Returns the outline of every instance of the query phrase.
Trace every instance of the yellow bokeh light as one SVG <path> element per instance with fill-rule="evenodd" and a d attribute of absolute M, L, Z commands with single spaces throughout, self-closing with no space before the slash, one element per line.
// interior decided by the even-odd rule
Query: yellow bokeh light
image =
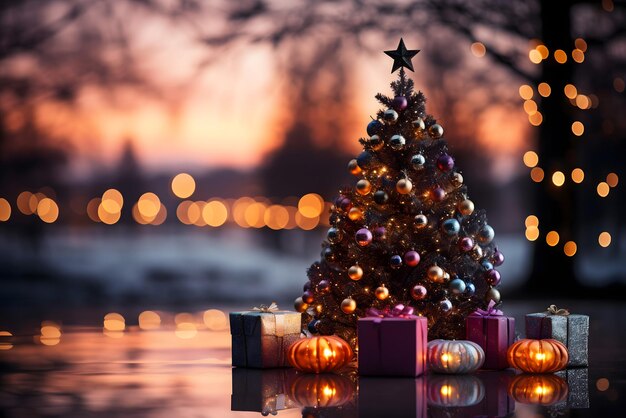
<path fill-rule="evenodd" d="M 210 309 L 205 311 L 203 315 L 203 321 L 207 329 L 214 331 L 219 331 L 228 329 L 228 319 L 224 312 L 216 309 Z"/>
<path fill-rule="evenodd" d="M 234 202 L 233 207 L 232 214 L 233 212 L 233 218 L 236 224 L 244 228 L 248 228 L 251 226 L 247 222 L 245 217 L 246 211 L 249 206 L 255 202 L 253 198 L 247 197 L 241 197 Z"/>
<path fill-rule="evenodd" d="M 598 238 L 598 242 L 601 247 L 607 247 L 611 244 L 611 240 L 612 238 L 610 234 L 610 233 L 605 231 L 605 232 L 600 233 Z"/>
<path fill-rule="evenodd" d="M 572 181 L 579 184 L 580 183 L 582 183 L 584 179 L 584 172 L 583 170 L 579 168 L 576 168 L 572 170 L 571 175 Z"/>
<path fill-rule="evenodd" d="M 538 227 L 539 225 L 539 220 L 537 216 L 533 215 L 530 215 L 526 217 L 525 222 L 525 226 L 528 227 Z"/>
<path fill-rule="evenodd" d="M 519 94 L 522 99 L 526 100 L 530 100 L 533 96 L 533 90 L 531 86 L 527 85 L 521 85 L 519 88 Z"/>
<path fill-rule="evenodd" d="M 531 115 L 537 112 L 538 108 L 537 103 L 533 100 L 526 100 L 523 106 L 524 110 L 527 114 Z"/>
<path fill-rule="evenodd" d="M 550 96 L 551 92 L 551 88 L 549 84 L 544 82 L 543 82 L 538 85 L 538 90 L 539 94 L 543 97 L 547 97 Z"/>
<path fill-rule="evenodd" d="M 539 160 L 539 158 L 536 152 L 532 151 L 528 151 L 524 154 L 523 159 L 523 161 L 526 166 L 530 168 L 534 167 L 538 164 Z"/>
<path fill-rule="evenodd" d="M 567 60 L 567 56 L 566 52 L 560 49 L 559 49 L 554 52 L 554 57 L 556 61 L 560 64 L 564 64 Z"/>
<path fill-rule="evenodd" d="M 177 324 L 175 332 L 176 337 L 183 339 L 190 339 L 194 338 L 197 334 L 197 328 L 194 323 L 186 322 L 181 323 Z"/>
<path fill-rule="evenodd" d="M 266 204 L 259 202 L 254 202 L 247 207 L 244 214 L 244 218 L 247 225 L 254 228 L 261 228 L 265 226 L 265 216 Z"/>
<path fill-rule="evenodd" d="M 580 94 L 576 97 L 576 106 L 583 110 L 585 110 L 591 108 L 591 102 L 588 96 Z"/>
<path fill-rule="evenodd" d="M 115 214 L 121 210 L 123 206 L 123 196 L 118 190 L 114 189 L 107 189 L 103 194 L 100 203 L 105 211 L 111 214 Z"/>
<path fill-rule="evenodd" d="M 600 182 L 597 187 L 597 192 L 600 197 L 607 197 L 610 191 L 610 186 L 605 182 Z"/>
<path fill-rule="evenodd" d="M 321 213 L 324 207 L 324 201 L 320 195 L 314 193 L 310 193 L 301 197 L 298 203 L 298 209 L 304 217 L 313 218 L 318 217 Z"/>
<path fill-rule="evenodd" d="M 538 239 L 539 235 L 539 229 L 535 226 L 528 226 L 525 233 L 526 238 L 530 241 L 534 241 Z"/>
<path fill-rule="evenodd" d="M 50 338 L 54 339 L 62 337 L 61 336 L 61 332 L 58 326 L 50 325 L 43 325 L 40 330 L 41 334 L 41 338 Z"/>
<path fill-rule="evenodd" d="M 564 93 L 567 98 L 571 99 L 575 99 L 578 93 L 578 92 L 575 86 L 571 84 L 567 84 L 564 88 Z"/>
<path fill-rule="evenodd" d="M 59 213 L 59 209 L 57 204 L 52 199 L 48 198 L 44 198 L 39 201 L 37 208 L 37 213 L 43 222 L 48 223 L 54 223 L 58 219 Z"/>
<path fill-rule="evenodd" d="M 214 227 L 218 227 L 223 225 L 226 221 L 228 217 L 228 210 L 226 206 L 222 201 L 218 200 L 210 200 L 204 207 L 202 211 L 202 216 L 207 225 Z"/>
<path fill-rule="evenodd" d="M 176 324 L 187 323 L 194 323 L 194 316 L 190 313 L 186 312 L 182 312 L 177 314 L 176 313 L 174 320 Z"/>
<path fill-rule="evenodd" d="M 98 218 L 99 216 L 100 221 L 108 225 L 112 225 L 119 221 L 119 220 L 121 216 L 121 212 L 110 213 L 105 210 L 102 204 L 101 203 L 98 207 L 97 212 Z"/>
<path fill-rule="evenodd" d="M 615 187 L 617 186 L 619 182 L 619 178 L 617 174 L 612 172 L 613 173 L 609 173 L 606 178 L 606 183 L 611 187 Z"/>
<path fill-rule="evenodd" d="M 572 59 L 577 63 L 581 63 L 584 61 L 585 57 L 585 55 L 583 51 L 579 49 L 574 49 L 572 52 Z"/>
<path fill-rule="evenodd" d="M 176 213 L 177 217 L 181 223 L 182 223 L 186 225 L 191 225 L 192 223 L 190 220 L 188 216 L 188 212 L 189 208 L 193 203 L 192 201 L 183 201 L 178 205 Z"/>
<path fill-rule="evenodd" d="M 544 177 L 544 171 L 541 167 L 535 167 L 531 170 L 530 175 L 532 180 L 537 183 L 543 181 Z"/>
<path fill-rule="evenodd" d="M 546 242 L 548 245 L 553 247 L 557 245 L 559 241 L 560 237 L 557 231 L 551 231 L 546 234 Z"/>
<path fill-rule="evenodd" d="M 0 333 L 0 350 L 7 351 L 5 350 L 10 350 L 14 347 L 12 343 L 2 339 L 12 337 L 13 335 L 10 331 L 1 330 Z"/>
<path fill-rule="evenodd" d="M 573 241 L 569 241 L 564 244 L 564 252 L 566 256 L 570 257 L 576 254 L 577 250 L 577 246 L 575 242 Z"/>
<path fill-rule="evenodd" d="M 105 315 L 103 323 L 104 329 L 110 331 L 125 331 L 125 319 L 121 314 L 117 313 L 109 313 Z"/>
<path fill-rule="evenodd" d="M 286 227 L 289 221 L 289 213 L 286 208 L 280 205 L 273 205 L 268 207 L 265 211 L 264 216 L 264 221 L 266 225 L 270 228 L 274 230 L 278 230 L 282 229 Z"/>
<path fill-rule="evenodd" d="M 161 204 L 160 200 L 156 194 L 149 192 L 142 194 L 137 203 L 139 212 L 145 219 L 154 219 L 158 213 L 160 209 Z"/>
<path fill-rule="evenodd" d="M 531 62 L 535 64 L 538 64 L 542 61 L 542 57 L 541 52 L 540 53 L 537 49 L 533 49 L 531 50 L 530 50 L 528 55 Z"/>
<path fill-rule="evenodd" d="M 472 42 L 470 49 L 472 54 L 477 57 L 484 57 L 484 56 L 486 52 L 486 48 L 483 43 L 479 42 L 474 42 L 473 44 Z"/>
<path fill-rule="evenodd" d="M 559 187 L 563 185 L 565 181 L 565 176 L 563 172 L 559 171 L 555 171 L 552 176 L 552 181 L 555 186 Z"/>
<path fill-rule="evenodd" d="M 543 115 L 541 114 L 542 113 L 538 111 L 534 113 L 529 115 L 528 118 L 531 125 L 536 126 L 540 126 L 543 121 Z"/>
<path fill-rule="evenodd" d="M 305 230 L 311 230 L 317 227 L 319 223 L 319 217 L 312 218 L 303 216 L 299 210 L 296 214 L 295 218 L 296 224 L 300 229 Z"/>
<path fill-rule="evenodd" d="M 571 129 L 573 134 L 577 136 L 579 136 L 583 135 L 584 131 L 584 126 L 580 121 L 576 121 L 572 123 Z"/>
<path fill-rule="evenodd" d="M 583 52 L 586 52 L 587 48 L 587 44 L 585 40 L 581 38 L 577 38 L 575 41 L 575 47 Z"/>
<path fill-rule="evenodd" d="M 188 213 L 189 220 L 192 221 L 192 224 L 199 227 L 203 227 L 207 225 L 203 216 L 203 212 L 208 202 L 202 201 L 197 201 L 192 203 L 189 208 Z"/>
<path fill-rule="evenodd" d="M 171 185 L 171 189 L 174 194 L 175 195 L 180 198 L 188 198 L 194 193 L 196 186 L 195 180 L 190 174 L 186 173 L 180 173 L 175 176 L 172 180 Z"/>
<path fill-rule="evenodd" d="M 140 313 L 138 317 L 138 322 L 140 329 L 145 330 L 151 330 L 158 329 L 161 324 L 161 319 L 159 314 L 153 311 L 145 311 Z"/>
<path fill-rule="evenodd" d="M 547 59 L 549 56 L 549 51 L 547 47 L 545 45 L 541 44 L 536 47 L 536 49 L 541 55 L 542 60 L 543 59 Z"/>
<path fill-rule="evenodd" d="M 9 202 L 4 198 L 0 198 L 0 222 L 3 222 L 8 221 L 11 215 L 11 207 Z"/>

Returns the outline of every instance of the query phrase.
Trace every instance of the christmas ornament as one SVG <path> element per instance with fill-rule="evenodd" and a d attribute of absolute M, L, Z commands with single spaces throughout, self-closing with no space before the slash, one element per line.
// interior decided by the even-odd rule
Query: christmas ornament
<path fill-rule="evenodd" d="M 475 285 L 472 283 L 466 283 L 466 288 L 465 293 L 471 296 L 472 295 L 474 295 L 476 290 Z"/>
<path fill-rule="evenodd" d="M 376 288 L 375 293 L 376 298 L 380 300 L 384 300 L 388 298 L 389 294 L 389 290 L 383 285 Z"/>
<path fill-rule="evenodd" d="M 321 254 L 323 259 L 329 263 L 332 263 L 336 261 L 336 255 L 330 247 L 326 247 L 328 248 L 324 248 Z"/>
<path fill-rule="evenodd" d="M 387 203 L 388 199 L 389 198 L 387 193 L 383 190 L 379 190 L 374 193 L 373 198 L 375 202 L 376 203 L 381 205 Z"/>
<path fill-rule="evenodd" d="M 494 301 L 496 304 L 500 302 L 501 297 L 500 292 L 496 289 L 492 287 L 490 287 L 486 293 L 485 296 L 485 300 L 488 304 L 490 301 Z"/>
<path fill-rule="evenodd" d="M 330 284 L 328 280 L 322 280 L 318 283 L 317 288 L 318 292 L 321 293 L 327 293 L 330 289 Z"/>
<path fill-rule="evenodd" d="M 411 161 L 411 165 L 412 165 L 414 169 L 419 170 L 423 168 L 425 163 L 425 157 L 421 154 L 417 154 L 412 156 Z"/>
<path fill-rule="evenodd" d="M 304 302 L 302 297 L 299 297 L 295 299 L 294 303 L 294 307 L 297 312 L 304 312 L 308 309 L 309 305 L 308 304 Z"/>
<path fill-rule="evenodd" d="M 428 222 L 426 216 L 422 214 L 420 214 L 415 216 L 414 221 L 415 226 L 419 229 L 423 228 L 423 227 L 427 226 Z"/>
<path fill-rule="evenodd" d="M 447 312 L 451 310 L 452 308 L 452 304 L 450 300 L 446 299 L 445 299 L 441 301 L 440 300 L 439 306 L 440 310 L 444 312 Z"/>
<path fill-rule="evenodd" d="M 314 297 L 313 293 L 309 290 L 308 290 L 304 292 L 302 296 L 302 299 L 305 303 L 310 304 L 314 302 Z"/>
<path fill-rule="evenodd" d="M 408 69 L 414 72 L 413 66 L 411 60 L 420 50 L 407 50 L 404 43 L 402 37 L 396 50 L 392 50 L 384 51 L 387 56 L 392 57 L 394 61 L 392 69 L 392 73 L 398 69 L 403 67 Z"/>
<path fill-rule="evenodd" d="M 335 244 L 341 241 L 342 237 L 341 231 L 338 228 L 332 227 L 327 231 L 327 240 L 331 243 Z"/>
<path fill-rule="evenodd" d="M 413 186 L 410 180 L 406 179 L 401 179 L 397 182 L 396 186 L 396 190 L 401 194 L 408 194 L 412 191 Z"/>
<path fill-rule="evenodd" d="M 403 96 L 395 96 L 392 103 L 392 108 L 398 112 L 400 112 L 406 109 L 408 105 L 407 97 Z"/>
<path fill-rule="evenodd" d="M 441 138 L 443 135 L 443 128 L 440 124 L 435 124 L 431 126 L 428 129 L 429 134 L 432 138 L 437 139 Z"/>
<path fill-rule="evenodd" d="M 466 283 L 462 280 L 458 278 L 455 278 L 450 282 L 449 287 L 452 293 L 456 294 L 460 294 L 464 292 L 466 288 Z"/>
<path fill-rule="evenodd" d="M 457 235 L 460 231 L 460 226 L 459 222 L 455 219 L 446 219 L 442 224 L 442 229 L 448 236 L 452 236 Z"/>
<path fill-rule="evenodd" d="M 359 220 L 363 217 L 363 213 L 362 210 L 356 207 L 353 207 L 349 210 L 348 215 L 349 219 L 353 221 L 355 221 Z"/>
<path fill-rule="evenodd" d="M 451 182 L 454 187 L 460 187 L 463 183 L 464 180 L 463 177 L 460 173 L 456 172 L 457 173 L 454 173 L 452 177 Z"/>
<path fill-rule="evenodd" d="M 380 132 L 384 125 L 379 121 L 377 120 L 372 120 L 367 126 L 367 133 L 370 137 L 377 134 L 379 132 Z"/>
<path fill-rule="evenodd" d="M 496 286 L 500 283 L 501 279 L 500 273 L 496 270 L 494 269 L 490 269 L 492 270 L 488 270 L 485 274 L 485 280 L 488 284 L 492 286 Z"/>
<path fill-rule="evenodd" d="M 481 262 L 481 267 L 486 271 L 491 270 L 494 268 L 492 263 L 485 259 L 484 258 Z"/>
<path fill-rule="evenodd" d="M 322 373 L 340 369 L 346 365 L 352 360 L 353 352 L 349 344 L 340 338 L 335 336 L 318 336 L 310 338 L 302 339 L 292 344 L 289 348 L 287 358 L 291 366 L 302 372 L 311 373 Z"/>
<path fill-rule="evenodd" d="M 368 142 L 369 146 L 375 151 L 378 151 L 382 149 L 384 145 L 384 141 L 378 135 L 375 135 L 371 136 Z"/>
<path fill-rule="evenodd" d="M 359 167 L 356 159 L 353 159 L 349 161 L 348 165 L 348 169 L 351 174 L 355 175 L 359 175 L 362 171 L 360 167 Z"/>
<path fill-rule="evenodd" d="M 393 255 L 390 259 L 389 263 L 392 268 L 395 269 L 400 268 L 402 265 L 402 257 L 399 255 Z"/>
<path fill-rule="evenodd" d="M 320 321 L 315 319 L 310 322 L 309 323 L 307 327 L 308 327 L 309 332 L 313 334 L 318 333 L 318 328 Z"/>
<path fill-rule="evenodd" d="M 349 267 L 348 274 L 349 278 L 355 281 L 357 281 L 361 279 L 363 275 L 363 271 L 361 267 L 357 265 L 356 265 Z"/>
<path fill-rule="evenodd" d="M 471 251 L 474 246 L 475 245 L 473 240 L 469 237 L 464 237 L 459 240 L 459 249 L 464 252 L 466 252 Z"/>
<path fill-rule="evenodd" d="M 447 172 L 445 171 L 450 171 L 454 166 L 454 161 L 452 157 L 446 154 L 442 154 L 437 160 L 437 167 L 442 171 Z"/>
<path fill-rule="evenodd" d="M 407 252 L 406 252 L 404 256 L 404 261 L 407 266 L 413 267 L 417 266 L 420 260 L 420 256 L 419 255 L 416 251 L 412 250 Z"/>
<path fill-rule="evenodd" d="M 527 375 L 523 374 L 515 377 L 510 383 L 508 390 L 509 395 L 517 402 L 526 404 L 541 405 L 546 406 L 562 402 L 566 400 L 568 393 L 568 384 L 564 379 L 552 374 L 539 374 Z"/>
<path fill-rule="evenodd" d="M 420 285 L 416 285 L 412 288 L 411 293 L 411 295 L 413 299 L 418 300 L 422 300 L 426 297 L 427 293 L 427 289 L 424 286 Z"/>
<path fill-rule="evenodd" d="M 448 408 L 468 407 L 480 403 L 485 396 L 486 391 L 481 379 L 473 375 L 431 375 L 428 379 L 427 401 L 429 405 L 433 405 Z"/>
<path fill-rule="evenodd" d="M 373 236 L 371 232 L 366 228 L 360 228 L 355 235 L 355 239 L 358 245 L 363 247 L 368 245 L 372 242 Z"/>
<path fill-rule="evenodd" d="M 473 259 L 478 261 L 478 260 L 482 259 L 483 255 L 483 251 L 481 247 L 477 244 L 476 243 L 472 249 L 472 254 L 471 254 Z"/>
<path fill-rule="evenodd" d="M 457 374 L 470 373 L 479 369 L 482 365 L 484 361 L 484 352 L 480 346 L 470 341 L 462 340 L 444 340 L 438 339 L 429 342 L 427 352 L 428 365 L 431 370 L 436 373 Z"/>
<path fill-rule="evenodd" d="M 483 245 L 489 244 L 493 239 L 495 235 L 495 232 L 492 227 L 488 225 L 484 225 L 480 230 L 477 236 L 477 239 L 480 244 Z"/>
<path fill-rule="evenodd" d="M 298 374 L 289 386 L 288 397 L 296 402 L 302 407 L 321 408 L 327 408 L 338 407 L 351 401 L 355 392 L 354 384 L 347 378 L 340 375 L 329 373 L 321 374 Z"/>
<path fill-rule="evenodd" d="M 521 370 L 528 373 L 551 373 L 563 369 L 567 365 L 568 359 L 568 352 L 566 346 L 556 340 L 548 339 L 539 340 L 525 339 L 514 342 L 508 349 L 507 354 L 508 362 L 510 366 Z"/>
<path fill-rule="evenodd" d="M 438 266 L 434 265 L 429 268 L 427 273 L 428 277 L 432 282 L 441 283 L 444 281 L 444 271 Z"/>
<path fill-rule="evenodd" d="M 493 254 L 491 259 L 494 266 L 499 266 L 503 264 L 504 262 L 504 256 L 502 252 L 501 252 L 496 248 Z"/>
<path fill-rule="evenodd" d="M 386 228 L 384 227 L 375 227 L 373 231 L 374 239 L 378 241 L 381 241 L 386 239 Z"/>
<path fill-rule="evenodd" d="M 412 125 L 417 135 L 418 134 L 422 134 L 420 133 L 426 129 L 426 127 L 424 121 L 422 118 L 418 118 L 412 121 Z"/>
<path fill-rule="evenodd" d="M 441 187 L 437 187 L 432 190 L 431 195 L 432 199 L 436 202 L 440 202 L 441 201 L 445 198 L 446 194 L 445 190 Z"/>
<path fill-rule="evenodd" d="M 397 121 L 398 117 L 398 113 L 395 110 L 391 109 L 387 109 L 384 113 L 383 115 L 383 119 L 389 124 L 393 124 Z"/>
<path fill-rule="evenodd" d="M 373 154 L 369 151 L 365 150 L 359 154 L 356 159 L 357 161 L 358 166 L 362 169 L 368 169 L 373 160 Z"/>
<path fill-rule="evenodd" d="M 342 301 L 341 306 L 341 310 L 346 314 L 353 314 L 356 309 L 356 303 L 353 299 L 349 298 L 347 298 Z"/>
<path fill-rule="evenodd" d="M 362 195 L 366 195 L 370 192 L 371 188 L 371 184 L 368 180 L 364 179 L 362 179 L 357 182 L 356 187 L 357 192 Z"/>
<path fill-rule="evenodd" d="M 401 135 L 393 135 L 389 141 L 389 145 L 392 149 L 397 150 L 395 151 L 400 150 L 404 147 L 406 142 L 405 138 Z"/>
<path fill-rule="evenodd" d="M 462 215 L 467 216 L 472 214 L 474 210 L 474 204 L 471 200 L 467 199 L 466 199 L 459 203 L 458 208 L 459 211 Z"/>

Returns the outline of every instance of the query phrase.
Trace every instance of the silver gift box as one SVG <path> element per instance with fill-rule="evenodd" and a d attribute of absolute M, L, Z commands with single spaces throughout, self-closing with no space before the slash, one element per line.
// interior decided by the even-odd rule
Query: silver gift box
<path fill-rule="evenodd" d="M 289 367 L 287 360 L 287 348 L 301 337 L 301 313 L 286 311 L 263 312 L 255 311 L 247 312 L 231 312 L 229 316 L 232 339 L 232 365 L 239 367 L 264 368 Z"/>
<path fill-rule="evenodd" d="M 584 367 L 588 366 L 588 348 L 589 326 L 589 317 L 585 315 L 569 314 L 571 315 L 554 315 L 547 313 L 532 313 L 525 316 L 526 337 L 532 339 L 554 339 L 564 344 L 568 349 L 569 359 L 567 367 Z"/>
<path fill-rule="evenodd" d="M 588 368 L 578 368 L 576 369 L 570 369 L 557 372 L 554 374 L 565 380 L 568 385 L 568 392 L 567 399 L 564 406 L 570 409 L 582 409 L 589 408 L 589 395 L 588 372 Z"/>

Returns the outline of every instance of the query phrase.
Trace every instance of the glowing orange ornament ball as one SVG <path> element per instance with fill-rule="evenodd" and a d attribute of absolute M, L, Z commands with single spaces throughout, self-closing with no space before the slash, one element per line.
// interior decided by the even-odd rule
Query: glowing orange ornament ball
<path fill-rule="evenodd" d="M 564 369 L 567 365 L 569 356 L 566 346 L 556 340 L 550 339 L 537 340 L 529 339 L 523 339 L 516 342 L 509 347 L 507 351 L 507 356 L 508 362 L 511 367 L 516 368 L 528 373 L 552 373 Z"/>
<path fill-rule="evenodd" d="M 334 336 L 317 336 L 310 338 L 300 339 L 291 345 L 288 349 L 287 358 L 290 364 L 299 371 L 311 373 L 322 373 L 337 370 L 345 366 L 352 360 L 353 352 L 349 344 L 341 338 Z"/>

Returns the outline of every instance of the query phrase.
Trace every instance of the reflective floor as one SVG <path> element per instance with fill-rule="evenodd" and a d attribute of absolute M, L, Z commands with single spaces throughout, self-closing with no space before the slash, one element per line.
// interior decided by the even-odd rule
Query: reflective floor
<path fill-rule="evenodd" d="M 230 368 L 230 336 L 217 317 L 205 322 L 206 327 L 181 320 L 174 326 L 150 326 L 150 318 L 144 318 L 143 326 L 120 326 L 120 319 L 114 316 L 105 321 L 105 327 L 89 328 L 65 327 L 61 330 L 54 324 L 44 323 L 38 336 L 0 334 L 0 417 L 40 417 L 63 416 L 88 417 L 251 417 L 278 413 L 282 417 L 459 417 L 510 416 L 524 417 L 581 416 L 623 416 L 626 374 L 622 343 L 624 331 L 615 321 L 603 325 L 597 318 L 611 313 L 623 318 L 623 308 L 607 306 L 592 314 L 590 354 L 592 367 L 588 369 L 574 369 L 554 375 L 519 375 L 512 371 L 490 372 L 453 376 L 432 374 L 416 379 L 359 378 L 352 369 L 338 375 L 301 375 L 290 369 L 260 370 Z"/>

